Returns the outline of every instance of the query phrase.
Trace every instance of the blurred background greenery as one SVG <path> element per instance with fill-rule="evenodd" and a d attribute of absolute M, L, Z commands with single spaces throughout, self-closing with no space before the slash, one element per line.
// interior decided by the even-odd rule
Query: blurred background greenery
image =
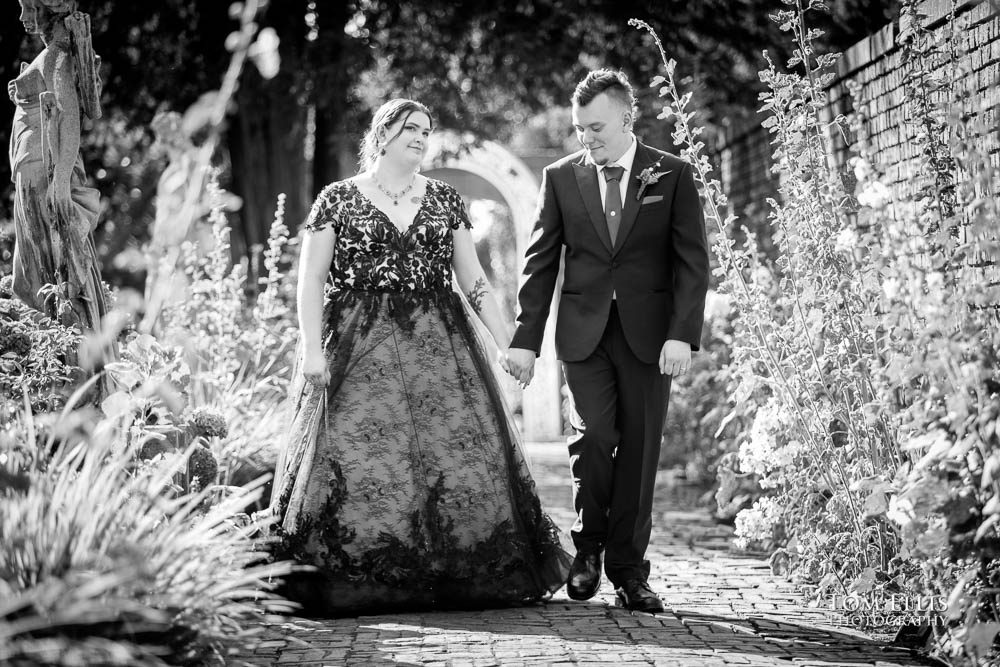
<path fill-rule="evenodd" d="M 357 142 L 373 108 L 391 96 L 411 96 L 430 104 L 441 126 L 508 145 L 514 152 L 575 149 L 566 105 L 574 83 L 589 67 L 612 66 L 628 72 L 640 93 L 640 109 L 651 110 L 656 92 L 645 87 L 658 64 L 643 33 L 626 28 L 627 18 L 642 17 L 656 28 L 680 67 L 708 128 L 723 128 L 728 118 L 753 112 L 760 87 L 761 50 L 782 55 L 787 49 L 768 13 L 781 7 L 780 0 L 630 1 L 614 0 L 489 2 L 481 0 L 419 2 L 286 0 L 266 6 L 257 18 L 262 28 L 272 27 L 279 39 L 280 70 L 267 80 L 254 68 L 245 68 L 215 163 L 222 169 L 221 185 L 243 198 L 243 209 L 231 215 L 233 253 L 237 261 L 265 243 L 279 192 L 287 194 L 286 217 L 293 234 L 313 197 L 323 185 L 355 172 Z M 104 211 L 95 237 L 108 283 L 142 289 L 145 268 L 140 249 L 149 239 L 156 182 L 166 158 L 153 148 L 151 121 L 159 110 L 185 111 L 218 86 L 228 64 L 227 35 L 235 28 L 228 3 L 191 0 L 151 0 L 139 4 L 92 0 L 79 3 L 92 17 L 94 47 L 102 59 L 104 117 L 84 128 L 84 157 L 89 175 L 103 195 Z M 897 1 L 836 0 L 823 18 L 826 46 L 836 50 L 883 26 L 895 12 Z M 6 2 L 0 10 L 0 80 L 11 80 L 41 46 L 17 21 L 18 4 Z M 0 162 L 0 270 L 9 271 L 11 236 L 9 166 Z M 670 147 L 669 127 L 648 113 L 640 118 L 636 133 L 654 145 Z M 14 105 L 0 105 L 0 141 L 7 143 Z M 197 105 L 187 116 L 188 129 L 197 143 L 200 122 Z M 247 286 L 257 285 L 252 262 Z"/>

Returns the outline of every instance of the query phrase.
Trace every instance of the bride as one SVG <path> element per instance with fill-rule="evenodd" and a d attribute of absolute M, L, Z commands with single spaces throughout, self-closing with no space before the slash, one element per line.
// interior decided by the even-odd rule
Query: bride
<path fill-rule="evenodd" d="M 280 521 L 280 554 L 316 568 L 287 581 L 286 594 L 312 613 L 330 615 L 415 608 L 475 608 L 531 602 L 546 598 L 563 584 L 571 559 L 561 546 L 558 531 L 541 508 L 522 448 L 470 316 L 478 317 L 501 350 L 507 349 L 511 335 L 478 261 L 464 204 L 454 187 L 417 174 L 433 124 L 429 109 L 415 101 L 394 98 L 375 113 L 362 146 L 362 170 L 357 176 L 328 185 L 316 199 L 305 226 L 298 286 L 300 344 L 287 443 L 278 466 L 270 509 Z M 467 304 L 452 288 L 452 272 Z"/>

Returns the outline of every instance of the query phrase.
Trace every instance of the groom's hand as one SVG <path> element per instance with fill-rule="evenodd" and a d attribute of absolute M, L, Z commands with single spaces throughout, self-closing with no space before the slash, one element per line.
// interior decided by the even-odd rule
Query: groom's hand
<path fill-rule="evenodd" d="M 507 356 L 508 372 L 518 381 L 522 388 L 527 386 L 533 377 L 533 372 L 536 355 L 534 351 L 530 350 L 512 347 L 508 349 Z"/>
<path fill-rule="evenodd" d="M 663 346 L 659 358 L 659 367 L 661 374 L 665 374 L 673 376 L 683 375 L 689 370 L 691 362 L 691 348 L 689 343 L 670 339 L 666 341 Z"/>

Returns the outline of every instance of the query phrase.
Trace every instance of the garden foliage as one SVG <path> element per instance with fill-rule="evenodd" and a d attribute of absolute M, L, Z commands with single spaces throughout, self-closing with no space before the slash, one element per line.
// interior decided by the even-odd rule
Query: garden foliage
<path fill-rule="evenodd" d="M 78 328 L 66 326 L 26 306 L 13 296 L 11 275 L 0 278 L 0 423 L 13 417 L 26 402 L 35 411 L 56 410 L 62 408 L 65 398 L 66 386 L 80 379 L 79 369 L 73 362 L 82 337 Z"/>
<path fill-rule="evenodd" d="M 292 605 L 271 592 L 292 564 L 268 562 L 266 520 L 250 521 L 249 514 L 266 504 L 281 420 L 276 418 L 291 370 L 294 329 L 284 251 L 289 238 L 280 201 L 263 262 L 267 274 L 258 285 L 246 285 L 244 265 L 231 266 L 228 224 L 219 204 L 211 210 L 215 244 L 209 249 L 185 248 L 183 269 L 189 282 L 189 298 L 159 314 L 157 336 L 130 330 L 133 314 L 117 308 L 105 321 L 107 331 L 88 339 L 20 305 L 0 281 L 0 539 L 0 661 L 4 664 L 222 664 L 236 649 L 246 649 L 254 627 L 271 612 L 289 611 Z M 243 26 L 233 40 L 233 62 L 223 87 L 211 139 L 199 154 L 206 167 L 255 31 L 256 2 L 234 6 Z M 78 359 L 99 373 L 82 386 Z M 109 359 L 100 355 L 117 336 L 120 355 Z"/>
<path fill-rule="evenodd" d="M 164 309 L 161 319 L 159 342 L 180 351 L 190 374 L 184 386 L 185 401 L 191 406 L 215 410 L 223 416 L 228 431 L 213 444 L 224 483 L 243 483 L 273 469 L 284 426 L 279 414 L 293 367 L 297 330 L 294 320 L 294 289 L 287 277 L 292 262 L 286 255 L 289 231 L 283 219 L 283 195 L 279 200 L 263 261 L 266 273 L 257 287 L 247 286 L 245 265 L 231 263 L 230 229 L 222 210 L 216 207 L 212 213 L 214 245 L 207 254 L 199 253 L 197 247 L 186 245 L 181 264 L 189 283 L 188 297 Z"/>
<path fill-rule="evenodd" d="M 267 503 L 269 478 L 280 437 L 278 415 L 290 369 L 295 332 L 288 303 L 290 287 L 282 270 L 287 231 L 279 214 L 264 261 L 269 273 L 258 296 L 248 296 L 241 267 L 230 267 L 225 218 L 215 210 L 216 249 L 204 256 L 188 248 L 186 269 L 191 280 L 191 298 L 164 314 L 164 334 L 159 338 L 135 332 L 123 334 L 119 359 L 103 366 L 115 390 L 96 407 L 81 407 L 82 388 L 63 413 L 33 414 L 25 407 L 7 412 L 0 424 L 0 616 L 0 660 L 56 664 L 198 664 L 220 660 L 248 639 L 247 630 L 269 612 L 287 610 L 289 605 L 269 592 L 290 564 L 266 564 L 266 541 L 247 516 Z M 81 339 L 29 320 L 26 336 L 35 356 L 23 360 L 45 368 L 62 369 L 62 352 L 75 350 Z M 56 374 L 49 383 L 54 399 L 36 387 L 25 404 L 63 405 L 67 384 Z M 29 376 L 24 372 L 9 375 L 25 386 Z M 46 342 L 50 335 L 67 349 Z"/>
<path fill-rule="evenodd" d="M 189 492 L 176 485 L 177 474 L 185 468 L 194 446 L 139 461 L 140 442 L 130 442 L 129 431 L 136 418 L 131 412 L 102 418 L 91 409 L 77 408 L 49 421 L 43 437 L 30 414 L 9 423 L 0 435 L 0 461 L 10 478 L 0 486 L 0 660 L 5 664 L 220 664 L 252 635 L 247 629 L 270 613 L 290 610 L 290 605 L 270 592 L 277 578 L 289 572 L 289 563 L 265 563 L 266 551 L 246 513 L 262 494 L 263 479 L 219 497 L 212 486 Z"/>
<path fill-rule="evenodd" d="M 667 75 L 654 80 L 666 102 L 661 117 L 673 119 L 674 138 L 693 167 L 706 201 L 706 216 L 714 234 L 719 290 L 730 298 L 735 314 L 730 364 L 730 401 L 735 417 L 750 415 L 720 469 L 720 505 L 730 502 L 738 478 L 756 478 L 761 496 L 736 516 L 736 540 L 744 546 L 771 549 L 774 572 L 792 576 L 819 604 L 833 595 L 885 598 L 891 595 L 940 596 L 948 601 L 942 624 L 931 626 L 934 652 L 958 665 L 995 662 L 994 638 L 1000 628 L 1000 467 L 998 350 L 1000 346 L 996 173 L 981 140 L 988 134 L 980 95 L 963 89 L 971 63 L 956 16 L 941 35 L 927 32 L 914 0 L 903 3 L 901 26 L 907 119 L 904 130 L 921 154 L 904 184 L 880 180 L 865 141 L 866 110 L 861 103 L 852 118 L 827 116 L 827 91 L 838 55 L 819 53 L 814 44 L 820 33 L 807 25 L 811 11 L 826 9 L 820 0 L 782 0 L 787 7 L 773 16 L 795 45 L 785 68 L 769 60 L 760 75 L 768 90 L 761 95 L 763 123 L 771 134 L 780 195 L 769 203 L 774 249 L 771 258 L 759 251 L 750 230 L 739 230 L 706 155 L 688 93 L 678 90 L 674 62 L 662 54 Z M 851 138 L 853 178 L 845 178 L 833 140 L 839 135 Z"/>

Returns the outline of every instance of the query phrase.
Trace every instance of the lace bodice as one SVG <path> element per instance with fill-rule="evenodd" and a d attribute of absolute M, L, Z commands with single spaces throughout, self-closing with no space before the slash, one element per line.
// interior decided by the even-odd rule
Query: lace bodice
<path fill-rule="evenodd" d="M 464 203 L 456 189 L 441 181 L 429 179 L 415 219 L 403 232 L 349 180 L 332 183 L 323 190 L 313 204 L 305 229 L 313 232 L 333 225 L 336 237 L 329 284 L 335 290 L 359 290 L 413 292 L 435 292 L 449 289 L 451 281 L 451 264 L 453 249 L 452 230 L 471 227 Z"/>

